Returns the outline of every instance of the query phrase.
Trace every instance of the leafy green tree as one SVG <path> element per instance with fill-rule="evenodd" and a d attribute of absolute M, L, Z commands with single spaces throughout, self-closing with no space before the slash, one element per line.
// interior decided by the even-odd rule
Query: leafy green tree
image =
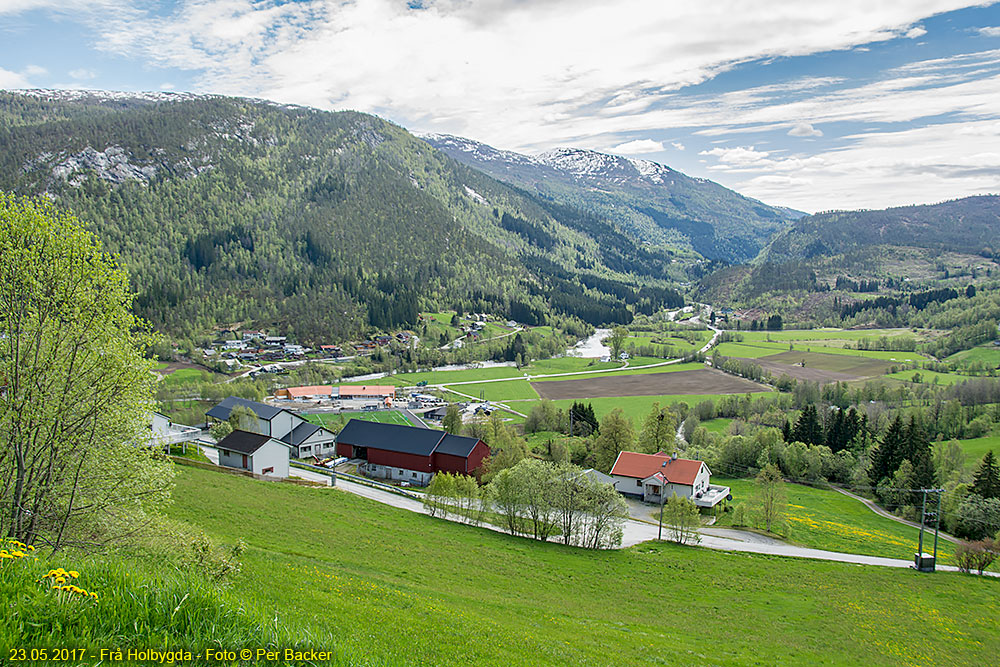
<path fill-rule="evenodd" d="M 618 359 L 626 341 L 629 335 L 629 329 L 623 326 L 613 327 L 610 335 L 603 341 L 607 346 L 611 348 L 613 359 Z"/>
<path fill-rule="evenodd" d="M 675 447 L 676 425 L 673 418 L 673 414 L 668 407 L 662 407 L 656 401 L 644 422 L 638 438 L 639 450 L 646 453 L 654 453 L 659 452 L 672 453 Z"/>
<path fill-rule="evenodd" d="M 958 441 L 952 440 L 945 442 L 934 443 L 932 456 L 935 473 L 935 486 L 943 487 L 951 480 L 955 479 L 961 474 L 965 467 L 965 453 Z"/>
<path fill-rule="evenodd" d="M 994 455 L 992 450 L 989 450 L 982 460 L 973 478 L 972 492 L 984 498 L 1000 498 L 1000 468 Z"/>
<path fill-rule="evenodd" d="M 616 408 L 604 416 L 601 422 L 600 432 L 595 442 L 595 468 L 602 471 L 608 471 L 621 451 L 631 449 L 635 442 L 635 436 L 633 424 L 624 414 L 621 408 Z"/>
<path fill-rule="evenodd" d="M 778 468 L 773 464 L 769 464 L 756 476 L 755 487 L 750 502 L 753 513 L 763 525 L 765 531 L 769 532 L 781 522 L 787 511 L 787 498 L 782 477 Z"/>
<path fill-rule="evenodd" d="M 220 441 L 233 432 L 233 428 L 229 421 L 221 421 L 215 423 L 210 426 L 209 431 L 211 435 L 216 441 Z"/>
<path fill-rule="evenodd" d="M 681 544 L 697 544 L 700 540 L 698 529 L 701 523 L 699 510 L 696 505 L 687 498 L 679 496 L 671 496 L 663 505 L 663 525 L 668 528 L 674 542 Z"/>
<path fill-rule="evenodd" d="M 462 417 L 457 404 L 452 403 L 447 406 L 445 415 L 442 422 L 443 427 L 446 432 L 455 435 L 460 435 L 462 432 L 463 424 Z"/>
<path fill-rule="evenodd" d="M 133 299 L 126 274 L 76 219 L 43 203 L 0 194 L 0 384 L 0 500 L 0 533 L 28 544 L 39 542 L 57 549 L 70 545 L 99 544 L 136 529 L 170 496 L 172 465 L 147 446 L 154 385 L 150 362 L 143 357 L 156 338 L 132 312 Z"/>

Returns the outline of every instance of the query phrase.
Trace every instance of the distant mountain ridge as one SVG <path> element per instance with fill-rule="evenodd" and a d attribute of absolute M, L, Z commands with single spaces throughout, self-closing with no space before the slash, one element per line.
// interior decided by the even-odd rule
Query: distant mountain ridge
<path fill-rule="evenodd" d="M 804 217 L 776 236 L 761 253 L 756 262 L 779 263 L 840 254 L 882 246 L 917 248 L 933 251 L 947 251 L 994 256 L 1000 255 L 1000 195 L 983 195 L 952 200 L 936 204 L 895 207 L 882 210 L 832 211 Z"/>
<path fill-rule="evenodd" d="M 96 91 L 0 92 L 0 190 L 49 198 L 78 215 L 127 264 L 137 294 L 137 310 L 164 332 L 194 336 L 213 328 L 241 323 L 278 329 L 306 341 L 353 335 L 368 328 L 386 329 L 415 323 L 418 311 L 454 307 L 469 311 L 502 313 L 528 325 L 545 323 L 552 317 L 575 317 L 592 324 L 629 321 L 635 312 L 649 312 L 682 299 L 668 284 L 684 279 L 684 268 L 665 250 L 642 247 L 600 216 L 543 200 L 455 161 L 390 122 L 357 112 L 331 112 L 239 98 L 162 94 L 134 95 Z"/>
<path fill-rule="evenodd" d="M 667 166 L 650 161 L 613 155 L 578 148 L 558 148 L 533 157 L 503 150 L 465 138 L 440 134 L 425 134 L 421 138 L 458 161 L 546 199 L 592 211 L 606 217 L 641 243 L 670 244 L 690 248 L 707 258 L 740 263 L 752 259 L 772 237 L 802 214 L 787 208 L 771 206 L 741 195 L 707 179 L 690 177 Z"/>

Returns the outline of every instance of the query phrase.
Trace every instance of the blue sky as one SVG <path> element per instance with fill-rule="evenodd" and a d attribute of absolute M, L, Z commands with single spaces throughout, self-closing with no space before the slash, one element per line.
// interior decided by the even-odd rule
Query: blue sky
<path fill-rule="evenodd" d="M 837 1 L 714 0 L 709 3 L 655 3 L 645 0 L 351 0 L 0 0 L 0 88 L 86 88 L 129 91 L 165 90 L 252 96 L 328 109 L 355 109 L 379 114 L 414 131 L 457 134 L 528 154 L 559 146 L 575 146 L 645 158 L 718 182 L 770 203 L 812 211 L 840 208 L 875 208 L 1000 192 L 1000 5 L 953 0 Z"/>

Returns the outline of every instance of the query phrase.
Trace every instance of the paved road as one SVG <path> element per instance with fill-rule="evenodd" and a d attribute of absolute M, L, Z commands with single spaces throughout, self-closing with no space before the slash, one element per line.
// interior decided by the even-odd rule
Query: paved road
<path fill-rule="evenodd" d="M 905 525 L 918 529 L 920 528 L 920 524 L 896 516 L 888 512 L 870 500 L 852 493 L 835 485 L 830 485 L 837 491 L 862 503 L 873 512 L 879 515 Z M 963 541 L 940 530 L 939 535 L 940 538 L 958 545 Z M 930 534 L 933 541 L 933 530 Z M 926 544 L 926 535 L 925 537 L 925 546 Z"/>
<path fill-rule="evenodd" d="M 421 428 L 429 428 L 425 422 L 419 417 L 408 409 L 402 408 L 401 407 L 400 411 L 409 422 L 414 426 Z"/>
<path fill-rule="evenodd" d="M 703 529 L 699 546 L 719 550 L 754 553 L 841 562 L 855 564 L 902 568 L 912 568 L 911 561 L 813 549 L 778 543 L 766 543 L 762 541 L 744 541 L 748 537 L 741 531 L 730 531 L 740 533 L 738 540 L 721 536 L 725 529 Z M 416 500 L 343 480 L 338 480 L 338 488 L 394 507 L 425 514 L 422 502 Z M 657 539 L 658 525 L 629 519 L 625 524 L 622 547 L 626 547 Z M 956 567 L 939 565 L 937 569 L 945 571 L 957 571 Z M 481 526 L 499 532 L 504 532 L 498 527 L 486 525 Z M 1000 573 L 985 573 L 991 576 L 1000 578 Z"/>

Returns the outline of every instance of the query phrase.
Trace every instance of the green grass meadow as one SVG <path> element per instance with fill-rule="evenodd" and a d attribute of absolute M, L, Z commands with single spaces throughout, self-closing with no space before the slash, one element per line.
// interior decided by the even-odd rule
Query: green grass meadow
<path fill-rule="evenodd" d="M 186 467 L 179 470 L 172 516 L 201 527 L 224 544 L 243 537 L 249 546 L 236 588 L 242 598 L 259 605 L 278 628 L 294 628 L 356 665 L 620 665 L 698 663 L 725 665 L 794 664 L 991 664 L 1000 646 L 1000 633 L 993 610 L 1000 582 L 958 574 L 922 575 L 913 571 L 724 552 L 665 544 L 645 544 L 620 551 L 596 552 L 531 541 L 394 509 L 335 489 L 316 489 L 256 481 Z"/>
<path fill-rule="evenodd" d="M 788 506 L 787 519 L 790 530 L 789 541 L 812 548 L 910 560 L 917 549 L 917 530 L 876 514 L 860 502 L 833 490 L 815 488 L 798 484 L 785 483 Z M 753 494 L 755 480 L 731 478 L 713 475 L 711 483 L 730 486 L 734 504 L 748 500 Z M 953 564 L 954 544 L 939 539 L 938 554 L 942 564 Z M 731 524 L 732 512 L 720 516 L 717 524 L 721 526 Z"/>

